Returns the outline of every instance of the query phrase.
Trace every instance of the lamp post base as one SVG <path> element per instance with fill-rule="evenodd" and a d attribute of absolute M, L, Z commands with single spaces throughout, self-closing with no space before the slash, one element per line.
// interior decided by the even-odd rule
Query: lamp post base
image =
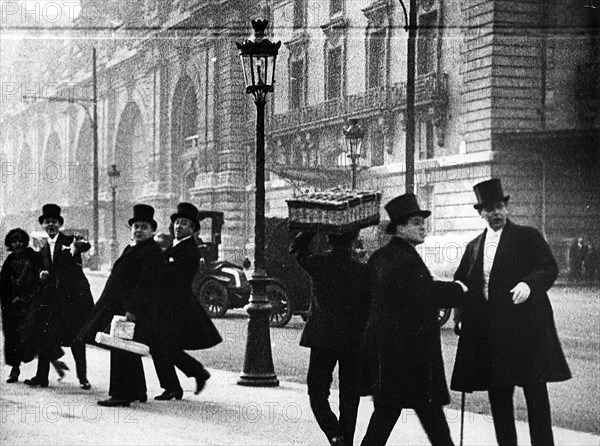
<path fill-rule="evenodd" d="M 237 382 L 237 385 L 257 387 L 275 387 L 279 385 L 274 369 L 271 348 L 269 320 L 272 307 L 266 296 L 266 288 L 269 282 L 267 277 L 259 275 L 253 276 L 250 281 L 252 288 L 251 299 L 244 309 L 249 313 L 248 331 L 243 372 Z"/>

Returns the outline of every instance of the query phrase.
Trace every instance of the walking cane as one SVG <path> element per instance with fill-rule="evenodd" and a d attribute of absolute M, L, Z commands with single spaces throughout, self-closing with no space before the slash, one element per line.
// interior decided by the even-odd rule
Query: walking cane
<path fill-rule="evenodd" d="M 463 446 L 464 432 L 464 422 L 465 402 L 465 392 L 462 392 L 461 397 L 461 417 L 460 438 L 460 446 Z"/>

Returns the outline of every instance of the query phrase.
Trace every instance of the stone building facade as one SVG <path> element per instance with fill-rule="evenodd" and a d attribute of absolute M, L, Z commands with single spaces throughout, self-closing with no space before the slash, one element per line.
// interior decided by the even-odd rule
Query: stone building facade
<path fill-rule="evenodd" d="M 128 2 L 106 1 L 104 14 L 85 12 L 98 2 L 82 2 L 81 33 L 89 24 L 104 25 L 108 38 L 79 42 L 79 57 L 95 45 L 98 49 L 98 120 L 100 156 L 101 239 L 110 237 L 109 190 L 105 170 L 113 162 L 123 171 L 118 193 L 119 242 L 127 242 L 126 221 L 136 201 L 155 205 L 159 224 L 164 227 L 177 201 L 190 200 L 200 208 L 224 210 L 223 255 L 236 261 L 251 253 L 253 234 L 254 131 L 255 109 L 250 97 L 245 95 L 239 59 L 234 43 L 250 35 L 250 17 L 269 17 L 271 39 L 283 41 L 277 61 L 276 86 L 267 106 L 267 216 L 286 216 L 286 201 L 302 190 L 350 184 L 350 172 L 336 163 L 345 150 L 342 128 L 347 119 L 357 118 L 366 132 L 357 180 L 358 188 L 383 190 L 383 203 L 404 191 L 407 48 L 406 24 L 401 2 L 394 0 L 291 0 L 243 1 L 141 0 Z M 598 242 L 600 213 L 599 174 L 600 20 L 597 10 L 582 0 L 430 0 L 417 2 L 416 113 L 415 191 L 424 206 L 432 210 L 429 232 L 443 242 L 465 240 L 484 226 L 473 208 L 473 184 L 498 175 L 510 195 L 513 220 L 537 227 L 545 234 L 563 265 L 568 242 L 582 233 Z M 90 116 L 78 105 L 37 102 L 3 118 L 1 158 L 18 166 L 3 194 L 4 227 L 35 216 L 44 201 L 57 200 L 75 226 L 90 227 Z M 91 70 L 74 63 L 57 94 L 90 91 Z M 75 173 L 52 183 L 51 163 L 57 160 Z M 374 247 L 382 238 L 375 230 L 364 232 L 368 247 Z M 106 23 L 108 17 L 117 18 L 118 28 Z M 17 192 L 24 200 L 7 202 Z"/>

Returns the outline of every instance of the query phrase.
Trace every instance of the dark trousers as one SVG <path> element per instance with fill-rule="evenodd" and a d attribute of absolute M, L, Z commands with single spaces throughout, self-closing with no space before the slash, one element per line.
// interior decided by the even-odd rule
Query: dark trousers
<path fill-rule="evenodd" d="M 175 366 L 182 371 L 188 377 L 202 377 L 207 374 L 203 365 L 190 355 L 180 349 L 171 346 L 167 344 L 157 344 L 152 347 L 152 356 L 156 371 L 161 387 L 167 391 L 182 391 L 180 383 L 175 370 Z"/>
<path fill-rule="evenodd" d="M 50 363 L 58 358 L 57 352 L 60 352 L 60 343 L 55 339 L 43 342 L 40 348 L 36 376 L 41 382 L 48 382 L 49 370 Z M 75 362 L 77 376 L 81 384 L 87 381 L 86 344 L 78 340 L 74 340 L 71 345 L 72 354 Z"/>
<path fill-rule="evenodd" d="M 141 357 L 136 354 L 119 350 L 112 350 L 110 358 L 110 379 L 109 396 L 118 399 L 136 400 L 141 398 L 145 399 L 147 391 L 142 361 Z"/>
<path fill-rule="evenodd" d="M 361 442 L 361 446 L 384 446 L 401 414 L 402 408 L 379 403 L 374 403 L 374 409 L 365 436 Z M 432 445 L 433 446 L 453 446 L 454 444 L 451 438 L 448 424 L 441 406 L 426 407 L 414 409 Z"/>
<path fill-rule="evenodd" d="M 552 430 L 550 406 L 546 383 L 540 383 L 523 386 L 527 406 L 530 435 L 532 446 L 553 446 L 554 442 Z M 517 438 L 514 415 L 513 395 L 514 391 L 514 386 L 492 388 L 488 391 L 498 446 L 517 446 Z"/>
<path fill-rule="evenodd" d="M 352 445 L 354 436 L 358 408 L 360 400 L 357 355 L 353 352 L 343 352 L 325 348 L 311 348 L 307 380 L 307 385 L 311 408 L 318 424 L 330 441 L 333 436 L 342 436 L 346 445 Z M 339 380 L 339 421 L 332 411 L 328 400 L 334 369 L 338 362 Z"/>

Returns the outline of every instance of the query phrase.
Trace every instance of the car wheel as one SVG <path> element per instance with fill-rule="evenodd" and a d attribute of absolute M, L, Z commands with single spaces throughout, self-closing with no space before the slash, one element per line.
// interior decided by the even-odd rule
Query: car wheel
<path fill-rule="evenodd" d="M 283 327 L 289 322 L 292 316 L 292 309 L 286 292 L 283 287 L 277 284 L 272 284 L 267 287 L 267 297 L 271 304 L 272 308 L 270 316 L 270 325 L 274 327 Z"/>
<path fill-rule="evenodd" d="M 439 327 L 440 327 L 444 326 L 447 321 L 449 320 L 451 313 L 451 308 L 440 308 L 439 310 L 438 317 L 438 321 Z"/>
<path fill-rule="evenodd" d="M 200 286 L 199 296 L 199 300 L 201 304 L 207 312 L 209 316 L 214 318 L 223 317 L 227 311 L 229 302 L 228 300 L 228 296 L 226 287 L 218 281 L 210 279 Z"/>

